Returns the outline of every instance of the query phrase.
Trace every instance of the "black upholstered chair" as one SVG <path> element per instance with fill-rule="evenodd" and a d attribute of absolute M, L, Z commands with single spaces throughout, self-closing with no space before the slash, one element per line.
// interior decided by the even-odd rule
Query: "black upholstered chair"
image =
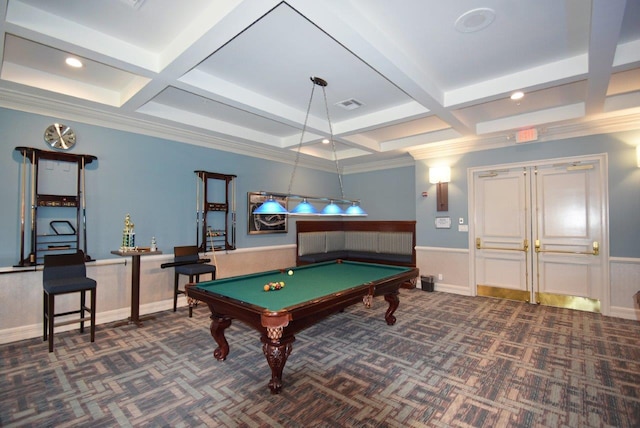
<path fill-rule="evenodd" d="M 81 250 L 74 254 L 65 254 L 45 255 L 44 259 L 43 280 L 43 340 L 48 340 L 49 352 L 53 352 L 53 340 L 54 326 L 59 326 L 80 322 L 80 332 L 84 333 L 84 321 L 90 321 L 90 334 L 91 342 L 95 342 L 95 335 L 96 281 L 86 276 L 85 256 Z M 59 313 L 55 313 L 55 297 L 61 294 L 80 293 L 80 309 Z M 73 314 L 79 314 L 79 318 L 74 318 L 56 323 L 54 318 Z M 91 293 L 91 306 L 87 308 L 85 299 L 87 290 Z M 85 312 L 89 312 L 90 316 L 85 318 Z"/>
<path fill-rule="evenodd" d="M 216 274 L 216 266 L 205 263 L 209 260 L 199 259 L 198 246 L 176 246 L 174 249 L 174 266 L 175 270 L 174 289 L 174 299 L 173 310 L 176 311 L 177 307 L 177 299 L 179 294 L 185 294 L 184 290 L 180 290 L 178 287 L 180 275 L 185 275 L 189 277 L 189 282 L 198 282 L 201 274 L 211 274 L 211 280 L 215 280 Z M 189 317 L 192 317 L 193 306 L 197 303 L 188 298 L 189 308 Z"/>

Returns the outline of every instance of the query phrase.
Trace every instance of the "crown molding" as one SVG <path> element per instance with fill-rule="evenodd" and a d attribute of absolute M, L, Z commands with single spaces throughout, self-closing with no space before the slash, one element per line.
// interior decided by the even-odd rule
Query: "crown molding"
<path fill-rule="evenodd" d="M 618 114 L 614 116 L 604 115 L 591 120 L 574 121 L 553 126 L 539 126 L 539 140 L 525 143 L 516 143 L 513 133 L 493 135 L 484 137 L 466 137 L 433 143 L 408 150 L 412 157 L 416 160 L 429 159 L 448 156 L 525 144 L 532 144 L 600 134 L 606 134 L 640 129 L 640 109 L 630 109 L 629 113 L 622 115 Z"/>
<path fill-rule="evenodd" d="M 295 165 L 297 152 L 268 146 L 251 141 L 233 140 L 195 130 L 180 128 L 167 123 L 159 123 L 137 116 L 128 116 L 101 108 L 94 108 L 63 101 L 54 101 L 48 97 L 26 94 L 6 88 L 0 88 L 0 107 L 46 116 L 54 116 L 59 118 L 163 139 L 291 165 Z M 342 171 L 344 175 L 411 166 L 415 166 L 415 160 L 435 158 L 506 147 L 517 145 L 513 133 L 502 133 L 479 137 L 472 136 L 440 141 L 416 147 L 396 156 L 371 161 L 350 159 L 341 162 Z M 605 134 L 640 129 L 640 108 L 628 109 L 628 114 L 603 114 L 591 120 L 572 121 L 551 126 L 539 127 L 539 139 L 525 144 L 530 144 L 598 134 Z M 299 160 L 299 166 L 326 172 L 335 172 L 335 162 L 301 153 Z"/>
<path fill-rule="evenodd" d="M 344 175 L 367 172 L 411 166 L 415 166 L 415 159 L 405 153 L 403 156 L 393 158 L 378 160 L 370 162 L 361 162 L 357 164 L 349 165 L 343 165 L 342 169 Z"/>
<path fill-rule="evenodd" d="M 296 158 L 296 152 L 267 146 L 248 141 L 231 140 L 197 131 L 177 127 L 167 123 L 160 123 L 147 120 L 143 118 L 124 115 L 110 111 L 58 101 L 54 101 L 49 98 L 33 95 L 27 95 L 0 87 L 0 107 L 46 116 L 53 116 L 57 118 L 139 134 L 150 136 L 176 142 L 189 144 L 262 159 L 294 165 Z M 335 172 L 335 162 L 307 155 L 300 153 L 299 166 L 329 172 Z"/>

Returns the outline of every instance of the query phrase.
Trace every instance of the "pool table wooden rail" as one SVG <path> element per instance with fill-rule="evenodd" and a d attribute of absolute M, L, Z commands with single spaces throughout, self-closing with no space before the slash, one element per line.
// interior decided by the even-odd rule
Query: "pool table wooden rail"
<path fill-rule="evenodd" d="M 374 296 L 383 296 L 388 305 L 385 315 L 386 324 L 393 325 L 396 321 L 394 314 L 399 305 L 399 289 L 404 282 L 415 278 L 418 274 L 418 270 L 414 268 L 379 280 L 373 281 L 280 310 L 274 311 L 236 299 L 196 287 L 197 284 L 186 284 L 186 295 L 207 304 L 211 313 L 210 332 L 219 347 L 214 350 L 214 357 L 219 361 L 225 360 L 229 353 L 229 345 L 224 334 L 234 318 L 259 331 L 263 345 L 263 352 L 272 371 L 272 377 L 268 385 L 274 395 L 280 392 L 282 387 L 282 372 L 295 340 L 295 334 L 317 323 L 328 316 L 357 303 L 371 304 Z"/>

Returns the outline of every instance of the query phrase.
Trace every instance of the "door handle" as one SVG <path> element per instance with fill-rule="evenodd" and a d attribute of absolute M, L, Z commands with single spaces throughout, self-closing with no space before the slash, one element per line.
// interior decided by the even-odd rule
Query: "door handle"
<path fill-rule="evenodd" d="M 524 239 L 523 246 L 523 248 L 514 248 L 500 247 L 482 246 L 481 239 L 482 238 L 477 237 L 476 240 L 476 249 L 502 250 L 505 251 L 522 251 L 527 252 L 529 244 L 527 239 Z"/>
<path fill-rule="evenodd" d="M 557 250 L 540 250 L 540 240 L 535 240 L 535 253 L 551 253 L 574 254 L 592 255 L 596 256 L 599 255 L 599 244 L 597 240 L 592 243 L 592 251 L 587 251 L 583 252 L 579 251 Z"/>

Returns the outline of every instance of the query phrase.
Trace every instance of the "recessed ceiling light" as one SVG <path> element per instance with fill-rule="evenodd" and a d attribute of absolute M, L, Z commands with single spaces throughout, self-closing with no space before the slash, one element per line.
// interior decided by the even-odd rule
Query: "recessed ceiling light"
<path fill-rule="evenodd" d="M 488 27 L 495 19 L 495 11 L 489 8 L 477 8 L 468 11 L 461 15 L 455 22 L 455 27 L 459 32 L 468 33 L 476 32 Z"/>
<path fill-rule="evenodd" d="M 511 100 L 519 100 L 523 98 L 524 97 L 524 93 L 521 91 L 516 91 L 510 96 Z"/>
<path fill-rule="evenodd" d="M 66 57 L 65 63 L 71 67 L 77 68 L 81 68 L 83 65 L 83 64 L 79 59 L 72 57 L 68 57 L 67 59 Z"/>

